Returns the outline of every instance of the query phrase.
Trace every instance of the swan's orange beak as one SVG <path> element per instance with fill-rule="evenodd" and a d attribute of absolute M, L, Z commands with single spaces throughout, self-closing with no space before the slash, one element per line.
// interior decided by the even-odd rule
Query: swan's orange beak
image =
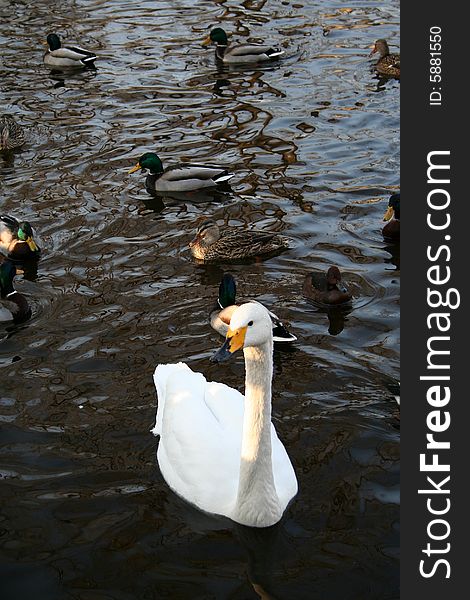
<path fill-rule="evenodd" d="M 389 206 L 383 217 L 383 221 L 388 221 L 392 218 L 394 214 L 394 210 L 393 207 Z"/>
<path fill-rule="evenodd" d="M 236 330 L 231 330 L 230 327 L 225 338 L 230 341 L 229 353 L 233 353 L 243 347 L 247 330 L 247 326 L 240 328 Z"/>

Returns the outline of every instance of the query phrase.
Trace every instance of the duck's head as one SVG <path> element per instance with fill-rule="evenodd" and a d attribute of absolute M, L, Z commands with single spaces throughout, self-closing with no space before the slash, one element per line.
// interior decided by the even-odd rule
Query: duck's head
<path fill-rule="evenodd" d="M 235 304 L 236 294 L 236 285 L 234 277 L 229 273 L 225 273 L 219 286 L 218 303 L 221 309 L 231 306 Z"/>
<path fill-rule="evenodd" d="M 203 42 L 203 45 L 208 45 L 212 43 L 215 43 L 220 46 L 227 46 L 228 42 L 227 35 L 225 31 L 222 28 L 218 27 L 213 29 Z"/>
<path fill-rule="evenodd" d="M 330 266 L 327 272 L 327 286 L 328 290 L 337 290 L 343 293 L 348 293 L 348 289 L 342 282 L 342 276 L 340 271 L 337 266 Z"/>
<path fill-rule="evenodd" d="M 207 220 L 198 227 L 195 238 L 190 242 L 189 246 L 192 247 L 196 245 L 208 247 L 217 241 L 220 237 L 220 230 L 218 226 L 215 221 L 211 220 Z"/>
<path fill-rule="evenodd" d="M 383 57 L 389 55 L 390 51 L 389 52 L 389 47 L 387 41 L 384 39 L 378 39 L 371 48 L 372 49 L 369 55 L 370 56 L 371 56 L 376 53 L 379 53 L 380 57 Z"/>
<path fill-rule="evenodd" d="M 263 305 L 257 302 L 250 302 L 243 304 L 234 311 L 231 318 L 229 327 L 224 344 L 216 353 L 212 358 L 213 361 L 220 362 L 232 356 L 237 350 L 250 347 L 258 347 L 263 345 L 272 340 L 273 336 L 271 318 L 269 313 Z"/>
<path fill-rule="evenodd" d="M 390 197 L 387 210 L 384 215 L 383 220 L 388 222 L 393 217 L 398 220 L 400 220 L 400 193 L 396 193 Z"/>
<path fill-rule="evenodd" d="M 5 298 L 9 294 L 14 292 L 13 284 L 13 280 L 16 274 L 16 267 L 10 261 L 6 261 L 0 265 L 0 297 Z"/>
<path fill-rule="evenodd" d="M 32 252 L 38 252 L 39 248 L 33 238 L 33 231 L 31 225 L 27 222 L 20 223 L 18 228 L 17 235 L 18 239 L 27 243 L 29 247 Z"/>
<path fill-rule="evenodd" d="M 133 173 L 141 169 L 144 173 L 147 169 L 152 174 L 157 175 L 163 173 L 163 166 L 161 160 L 156 153 L 150 152 L 144 154 L 139 158 L 138 163 L 127 173 Z"/>
<path fill-rule="evenodd" d="M 328 285 L 335 286 L 341 281 L 341 274 L 338 267 L 334 266 L 332 266 L 328 269 L 327 274 L 327 279 Z"/>
<path fill-rule="evenodd" d="M 51 33 L 52 34 L 48 34 L 46 40 L 49 47 L 50 51 L 52 51 L 60 49 L 61 45 L 60 39 L 58 35 Z"/>

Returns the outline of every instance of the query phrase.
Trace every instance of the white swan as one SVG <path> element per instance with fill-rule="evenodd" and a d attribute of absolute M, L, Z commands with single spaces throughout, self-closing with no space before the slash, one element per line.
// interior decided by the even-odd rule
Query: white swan
<path fill-rule="evenodd" d="M 280 520 L 289 501 L 296 495 L 298 487 L 294 470 L 286 451 L 271 422 L 271 394 L 273 338 L 271 317 L 265 307 L 258 303 L 245 303 L 234 311 L 225 343 L 213 358 L 220 360 L 243 347 L 246 368 L 245 396 L 224 384 L 206 381 L 202 374 L 194 372 L 184 363 L 157 366 L 154 377 L 158 398 L 158 407 L 154 434 L 160 436 L 157 458 L 162 475 L 170 487 L 179 495 L 202 510 L 226 516 L 243 525 L 258 527 L 271 526 Z"/>

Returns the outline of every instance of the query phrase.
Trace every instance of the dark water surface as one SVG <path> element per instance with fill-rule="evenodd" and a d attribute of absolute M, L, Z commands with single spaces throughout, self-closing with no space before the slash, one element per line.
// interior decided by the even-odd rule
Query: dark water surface
<path fill-rule="evenodd" d="M 383 36 L 398 49 L 399 1 L 156 1 L 92 0 L 53 2 L 16 0 L 0 3 L 1 106 L 27 128 L 28 144 L 21 152 L 0 158 L 0 211 L 32 222 L 44 250 L 36 278 L 17 277 L 17 288 L 29 296 L 34 317 L 24 325 L 0 329 L 1 508 L 0 531 L 2 599 L 244 599 L 263 598 L 341 600 L 398 598 L 399 492 L 399 422 L 393 394 L 398 376 L 399 248 L 385 244 L 380 232 L 388 195 L 399 188 L 399 82 L 378 82 L 367 58 L 370 44 Z M 150 433 L 157 403 L 151 375 L 157 363 L 184 361 L 210 379 L 243 388 L 243 357 L 218 366 L 207 360 L 222 341 L 207 324 L 223 268 L 194 264 L 187 247 L 200 217 L 283 232 L 293 240 L 293 249 L 268 261 L 233 267 L 241 297 L 256 297 L 273 308 L 299 338 L 290 350 L 276 350 L 273 404 L 274 422 L 296 469 L 300 490 L 280 525 L 261 532 L 199 514 L 169 491 L 155 463 L 156 440 Z M 142 152 L 156 149 L 166 165 L 179 159 L 228 165 L 234 173 L 233 193 L 218 199 L 194 194 L 181 199 L 154 199 L 146 193 L 142 175 L 126 175 Z M 213 24 L 220 24 L 239 39 L 268 40 L 284 46 L 287 56 L 280 64 L 263 68 L 216 70 L 212 50 L 200 44 Z M 305 274 L 337 263 L 356 295 L 350 313 L 329 315 L 304 301 L 301 291 Z M 98 53 L 97 73 L 53 74 L 42 64 L 44 35 L 53 31 Z"/>

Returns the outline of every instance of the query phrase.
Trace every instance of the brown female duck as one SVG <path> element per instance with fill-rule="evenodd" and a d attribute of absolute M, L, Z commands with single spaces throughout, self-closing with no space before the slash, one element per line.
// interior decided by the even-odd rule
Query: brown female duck
<path fill-rule="evenodd" d="M 387 41 L 384 39 L 378 39 L 375 43 L 369 56 L 372 56 L 375 52 L 379 53 L 380 57 L 375 66 L 376 71 L 381 75 L 389 77 L 400 78 L 400 54 L 396 53 L 390 53 Z"/>
<path fill-rule="evenodd" d="M 0 151 L 5 150 L 12 150 L 22 146 L 25 142 L 25 138 L 23 128 L 9 115 L 2 115 L 0 118 Z"/>
<path fill-rule="evenodd" d="M 322 304 L 335 305 L 346 303 L 352 299 L 352 295 L 346 287 L 341 282 L 341 274 L 338 266 L 331 266 L 326 273 L 311 273 L 306 276 L 303 287 L 303 295 L 308 298 Z"/>
<path fill-rule="evenodd" d="M 395 240 L 400 240 L 400 193 L 396 193 L 390 197 L 387 210 L 382 219 L 388 223 L 383 227 L 382 232 L 384 238 Z"/>
<path fill-rule="evenodd" d="M 226 261 L 232 261 L 270 256 L 281 252 L 289 247 L 288 240 L 279 234 L 252 230 L 243 230 L 239 228 L 227 227 L 221 230 L 214 220 L 206 220 L 197 230 L 196 236 L 189 244 L 192 255 L 197 259 L 207 262 Z"/>

